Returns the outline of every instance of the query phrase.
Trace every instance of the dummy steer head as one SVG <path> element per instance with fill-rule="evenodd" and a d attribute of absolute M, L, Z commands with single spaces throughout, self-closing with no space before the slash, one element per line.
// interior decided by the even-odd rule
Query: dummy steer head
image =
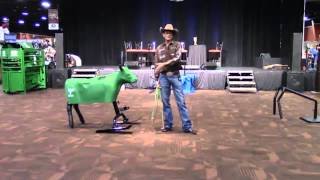
<path fill-rule="evenodd" d="M 124 83 L 134 83 L 138 81 L 136 80 L 138 80 L 136 75 L 127 67 L 125 66 L 119 65 L 120 73 L 119 73 L 121 81 Z"/>

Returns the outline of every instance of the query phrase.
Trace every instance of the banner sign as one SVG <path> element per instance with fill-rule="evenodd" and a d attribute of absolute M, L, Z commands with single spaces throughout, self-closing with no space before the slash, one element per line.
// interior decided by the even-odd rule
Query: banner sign
<path fill-rule="evenodd" d="M 48 29 L 51 30 L 59 30 L 59 21 L 58 10 L 56 9 L 49 9 L 48 12 Z"/>

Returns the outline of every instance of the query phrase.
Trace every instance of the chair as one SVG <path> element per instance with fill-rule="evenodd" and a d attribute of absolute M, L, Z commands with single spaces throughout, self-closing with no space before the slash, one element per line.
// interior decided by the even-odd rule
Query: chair
<path fill-rule="evenodd" d="M 210 48 L 209 53 L 213 54 L 211 55 L 213 56 L 208 59 L 203 68 L 206 69 L 216 69 L 221 67 L 222 65 L 222 58 L 223 46 L 223 42 L 219 44 L 218 41 L 215 49 L 211 49 Z"/>

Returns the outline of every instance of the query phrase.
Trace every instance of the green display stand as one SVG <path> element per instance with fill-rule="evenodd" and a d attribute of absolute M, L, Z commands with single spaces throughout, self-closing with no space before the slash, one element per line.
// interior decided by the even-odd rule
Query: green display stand
<path fill-rule="evenodd" d="M 1 60 L 2 76 L 2 88 L 5 93 L 9 93 L 26 92 L 32 89 L 42 89 L 46 88 L 46 69 L 45 64 L 44 51 L 39 49 L 34 49 L 31 43 L 8 43 L 3 46 L 0 55 Z"/>

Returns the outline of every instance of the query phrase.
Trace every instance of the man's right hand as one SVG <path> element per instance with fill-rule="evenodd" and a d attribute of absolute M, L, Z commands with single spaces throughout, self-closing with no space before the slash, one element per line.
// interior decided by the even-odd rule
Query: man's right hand
<path fill-rule="evenodd" d="M 162 70 L 164 66 L 164 64 L 162 63 L 157 63 L 155 67 L 154 74 L 157 79 L 159 77 Z"/>
<path fill-rule="evenodd" d="M 158 79 L 156 86 L 156 88 L 160 88 L 161 86 L 160 85 L 160 81 Z"/>

